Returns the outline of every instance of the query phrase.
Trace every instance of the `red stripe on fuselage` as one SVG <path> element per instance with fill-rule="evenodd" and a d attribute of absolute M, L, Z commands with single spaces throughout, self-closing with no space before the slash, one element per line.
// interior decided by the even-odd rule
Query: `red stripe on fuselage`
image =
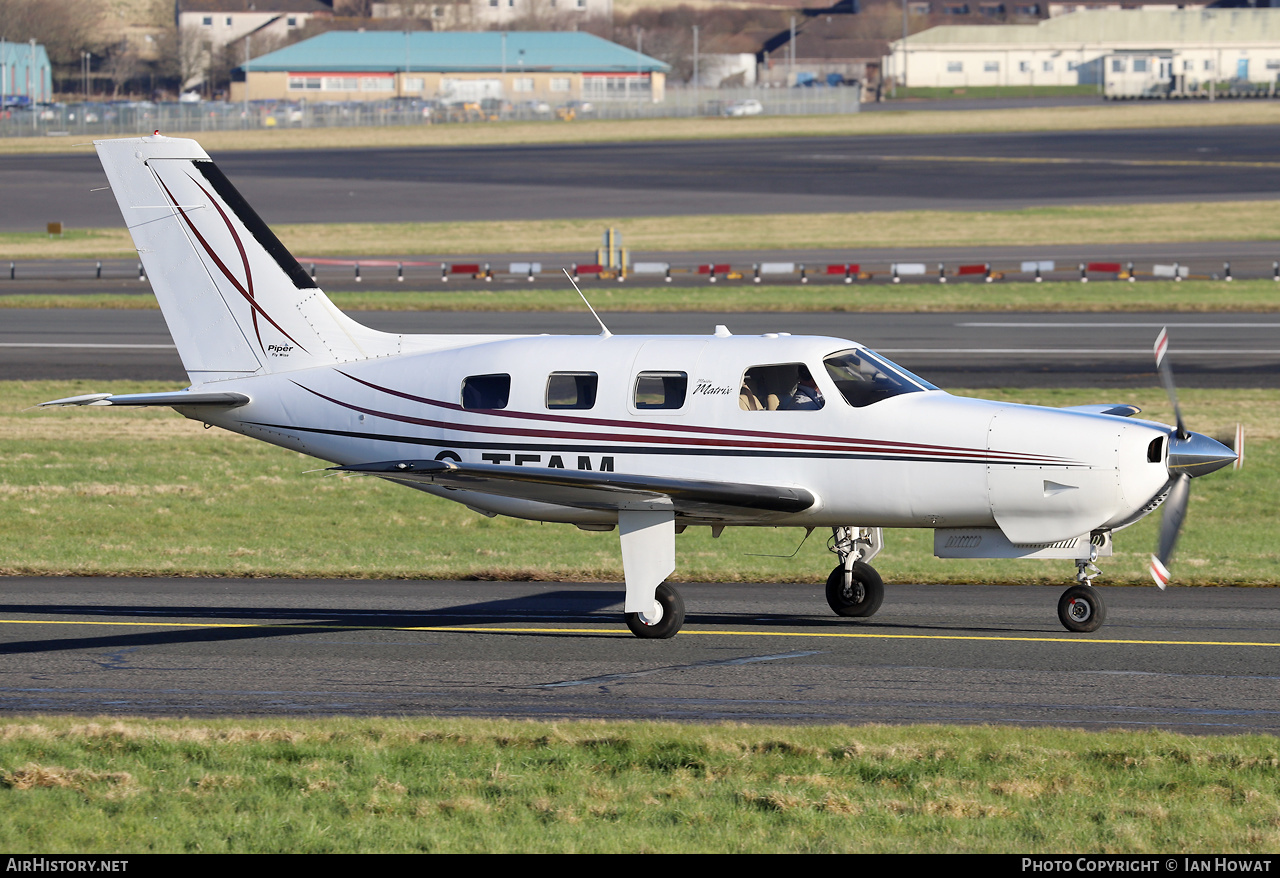
<path fill-rule="evenodd" d="M 838 452 L 850 454 L 887 455 L 955 462 L 960 461 L 990 463 L 1026 463 L 1021 460 L 1013 461 L 987 451 L 951 450 L 920 450 L 903 447 L 895 448 L 886 443 L 864 444 L 851 440 L 833 444 L 802 442 L 775 442 L 719 439 L 704 437 L 676 437 L 605 433 L 584 434 L 577 431 L 557 431 L 469 424 L 465 425 L 386 412 L 339 400 L 294 382 L 297 386 L 322 399 L 351 410 L 399 422 L 449 431 L 547 439 L 567 439 L 591 442 L 623 442 L 647 445 L 710 447 L 727 449 L 740 448 L 763 449 L 783 451 Z M 490 410 L 474 410 L 479 414 L 498 414 Z"/>
<path fill-rule="evenodd" d="M 691 444 L 746 445 L 751 447 L 786 448 L 802 448 L 810 450 L 843 450 L 914 455 L 930 454 L 987 458 L 994 455 L 1001 457 L 1000 462 L 1051 465 L 1070 465 L 1078 463 L 1067 459 L 1011 452 L 992 452 L 988 450 L 927 444 L 855 439 L 844 437 L 803 435 L 713 427 L 627 421 L 502 410 L 483 410 L 483 414 L 494 417 L 613 428 L 631 431 L 642 429 L 655 431 L 691 433 L 783 441 L 770 444 L 742 442 L 730 443 L 699 442 L 683 437 L 639 437 L 630 432 L 621 438 L 625 441 L 680 442 Z M 422 397 L 384 387 L 359 378 L 341 370 L 335 370 L 346 377 L 372 389 L 400 398 L 453 411 L 481 411 L 464 409 L 460 404 Z M 437 421 L 428 422 L 449 429 L 469 430 L 520 435 L 540 435 L 536 432 L 516 430 L 505 431 L 499 428 L 461 427 Z M 579 433 L 551 434 L 566 437 L 581 437 Z M 825 444 L 797 445 L 796 442 Z"/>

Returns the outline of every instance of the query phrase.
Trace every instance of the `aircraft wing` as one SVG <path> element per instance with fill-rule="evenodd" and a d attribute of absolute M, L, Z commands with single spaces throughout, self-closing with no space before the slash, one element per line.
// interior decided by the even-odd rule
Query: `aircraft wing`
<path fill-rule="evenodd" d="M 55 406 L 219 406 L 233 407 L 243 405 L 250 401 L 250 397 L 243 393 L 231 392 L 207 392 L 177 391 L 152 393 L 124 394 L 97 393 L 66 398 L 40 403 L 40 407 Z"/>
<path fill-rule="evenodd" d="M 1130 417 L 1142 412 L 1140 408 L 1131 404 L 1093 404 L 1087 405 L 1064 407 L 1064 410 L 1088 413 L 1114 415 Z"/>
<path fill-rule="evenodd" d="M 334 467 L 333 471 L 374 476 L 405 483 L 433 485 L 571 507 L 602 510 L 672 510 L 677 513 L 702 517 L 766 520 L 810 509 L 817 499 L 810 491 L 794 486 L 759 485 L 522 466 L 475 464 L 430 460 L 398 460 Z"/>

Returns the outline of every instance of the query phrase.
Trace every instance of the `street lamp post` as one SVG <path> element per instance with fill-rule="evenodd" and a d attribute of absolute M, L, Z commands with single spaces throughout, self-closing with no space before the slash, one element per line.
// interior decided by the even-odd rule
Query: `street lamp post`
<path fill-rule="evenodd" d="M 903 67 L 901 73 L 902 85 L 905 90 L 907 84 L 907 40 L 909 31 L 908 26 L 908 9 L 907 0 L 903 0 L 903 14 L 902 18 L 903 32 Z"/>
<path fill-rule="evenodd" d="M 693 31 L 693 75 L 692 84 L 695 90 L 695 101 L 696 99 L 696 91 L 699 86 L 699 25 L 692 25 Z"/>
<path fill-rule="evenodd" d="M 33 131 L 38 127 L 37 120 L 39 115 L 36 111 L 36 101 L 37 91 L 36 78 L 37 74 L 36 57 L 36 40 L 32 37 L 29 41 L 30 49 L 30 64 L 28 74 L 28 91 L 29 105 L 32 111 Z"/>

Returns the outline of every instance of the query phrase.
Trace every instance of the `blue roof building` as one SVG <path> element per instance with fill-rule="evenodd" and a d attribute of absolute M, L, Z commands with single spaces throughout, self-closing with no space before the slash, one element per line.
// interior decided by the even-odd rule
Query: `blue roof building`
<path fill-rule="evenodd" d="M 241 68 L 251 99 L 382 100 L 394 97 L 436 98 L 455 102 L 497 98 L 509 100 L 662 100 L 668 64 L 628 48 L 584 32 L 368 32 L 332 31 L 252 60 Z"/>
<path fill-rule="evenodd" d="M 52 100 L 52 79 L 50 62 L 44 46 L 37 43 L 19 43 L 0 41 L 0 103 L 7 105 L 30 102 L 47 102 Z"/>

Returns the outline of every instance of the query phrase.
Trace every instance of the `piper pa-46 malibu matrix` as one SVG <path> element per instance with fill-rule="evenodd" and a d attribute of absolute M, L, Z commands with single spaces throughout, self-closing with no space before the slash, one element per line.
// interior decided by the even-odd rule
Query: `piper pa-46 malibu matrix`
<path fill-rule="evenodd" d="M 683 598 L 665 580 L 675 569 L 676 535 L 688 526 L 831 527 L 838 562 L 827 581 L 827 601 L 839 616 L 870 617 L 881 606 L 884 583 L 869 563 L 881 550 L 884 527 L 934 529 L 935 555 L 945 558 L 1048 558 L 1075 561 L 1078 581 L 1058 601 L 1059 620 L 1071 631 L 1094 631 L 1106 612 L 1092 583 L 1096 559 L 1112 554 L 1112 534 L 1166 505 L 1152 572 L 1161 589 L 1187 504 L 1189 480 L 1237 461 L 1237 454 L 1216 440 L 1175 427 L 1134 419 L 1136 407 L 1107 405 L 1051 409 L 952 396 L 851 340 L 772 333 L 745 338 L 718 326 L 711 336 L 613 336 L 604 328 L 594 336 L 406 335 L 371 330 L 337 310 L 195 141 L 157 136 L 96 142 L 99 155 L 192 385 L 183 392 L 117 395 L 90 394 L 45 405 L 169 406 L 189 418 L 333 462 L 337 471 L 375 476 L 463 504 L 480 513 L 619 531 L 625 574 L 624 616 L 631 631 L 642 638 L 671 638 L 684 622 Z M 1162 333 L 1156 350 L 1161 376 L 1178 411 Z"/>

